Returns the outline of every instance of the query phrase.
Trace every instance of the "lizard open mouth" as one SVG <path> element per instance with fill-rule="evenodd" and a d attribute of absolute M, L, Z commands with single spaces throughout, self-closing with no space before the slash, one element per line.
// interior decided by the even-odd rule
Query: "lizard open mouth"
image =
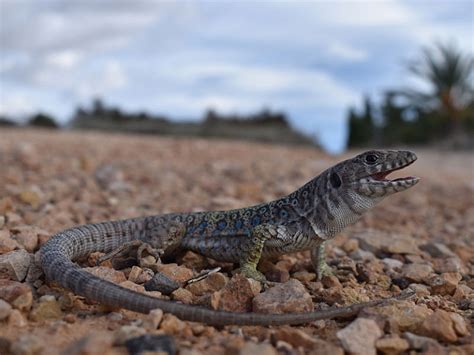
<path fill-rule="evenodd" d="M 391 173 L 395 171 L 400 170 L 412 164 L 416 159 L 414 159 L 406 163 L 391 169 L 370 175 L 370 177 L 374 180 L 378 182 L 390 183 L 403 182 L 416 182 L 420 179 L 418 177 L 412 176 L 403 177 L 392 179 L 387 179 L 387 176 Z"/>

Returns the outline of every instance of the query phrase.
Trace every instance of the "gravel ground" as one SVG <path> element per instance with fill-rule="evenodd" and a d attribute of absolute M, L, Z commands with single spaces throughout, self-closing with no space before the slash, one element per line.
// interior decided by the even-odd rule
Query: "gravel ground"
<path fill-rule="evenodd" d="M 328 249 L 328 260 L 336 275 L 316 283 L 307 252 L 285 256 L 271 262 L 263 262 L 260 268 L 268 278 L 283 283 L 263 292 L 254 282 L 232 273 L 232 265 L 220 264 L 189 252 L 172 264 L 155 266 L 158 270 L 181 283 L 203 270 L 221 266 L 221 271 L 196 284 L 181 287 L 168 296 L 155 291 L 154 296 L 221 309 L 276 312 L 320 309 L 394 295 L 407 288 L 417 291 L 413 299 L 365 310 L 355 319 L 320 321 L 297 327 L 213 327 L 182 321 L 158 311 L 145 315 L 123 310 L 111 310 L 46 283 L 36 263 L 39 249 L 54 232 L 78 224 L 169 212 L 236 208 L 271 200 L 294 190 L 332 164 L 356 152 L 347 153 L 342 157 L 329 156 L 315 149 L 222 141 L 57 131 L 0 129 L 0 354 L 116 354 L 139 353 L 141 346 L 172 353 L 175 348 L 182 354 L 341 354 L 345 353 L 382 354 L 414 353 L 437 354 L 474 354 L 472 330 L 474 275 L 474 157 L 468 153 L 415 150 L 420 160 L 401 174 L 421 176 L 421 182 L 414 188 L 389 198 L 332 241 Z M 96 253 L 81 262 L 90 272 L 144 293 L 143 285 L 150 277 L 150 271 L 142 266 L 113 271 L 109 262 L 95 268 Z"/>

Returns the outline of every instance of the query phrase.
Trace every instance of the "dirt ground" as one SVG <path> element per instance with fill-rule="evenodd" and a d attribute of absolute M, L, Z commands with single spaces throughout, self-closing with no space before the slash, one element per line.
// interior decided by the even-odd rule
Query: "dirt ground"
<path fill-rule="evenodd" d="M 144 334 L 165 334 L 170 336 L 180 354 L 340 354 L 357 352 L 387 354 L 407 353 L 454 354 L 474 354 L 472 330 L 474 275 L 474 156 L 467 152 L 444 152 L 413 148 L 419 160 L 397 176 L 414 175 L 421 177 L 420 183 L 412 189 L 388 198 L 332 241 L 328 247 L 328 260 L 336 276 L 319 282 L 315 280 L 307 253 L 286 256 L 265 268 L 285 280 L 285 275 L 301 283 L 317 309 L 394 295 L 407 288 L 416 290 L 415 298 L 376 309 L 367 310 L 354 319 L 320 321 L 298 327 L 234 327 L 215 328 L 187 322 L 165 315 L 150 328 L 150 316 L 123 310 L 109 310 L 48 284 L 31 264 L 24 279 L 17 279 L 0 270 L 4 288 L 0 295 L 7 302 L 0 310 L 0 353 L 31 354 L 81 353 L 126 354 L 125 339 Z M 349 152 L 341 156 L 330 156 L 316 149 L 213 140 L 185 139 L 70 131 L 0 129 L 0 257 L 22 249 L 33 255 L 54 232 L 79 224 L 179 211 L 220 210 L 247 206 L 274 199 L 291 192 L 336 162 L 358 152 Z M 208 304 L 205 299 L 187 291 L 189 298 L 182 302 Z M 228 266 L 222 272 L 226 281 L 234 278 Z M 188 262 L 184 267 L 194 274 L 199 271 Z M 124 277 L 130 279 L 130 270 L 121 270 Z M 211 289 L 206 296 L 211 297 L 219 289 Z M 23 297 L 11 296 L 16 292 Z"/>

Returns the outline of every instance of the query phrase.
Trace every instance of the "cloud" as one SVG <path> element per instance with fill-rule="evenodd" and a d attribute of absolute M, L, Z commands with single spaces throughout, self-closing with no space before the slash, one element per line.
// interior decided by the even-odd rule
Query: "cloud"
<path fill-rule="evenodd" d="M 40 4 L 33 0 L 24 0 L 20 2 L 2 2 L 2 30 L 0 36 L 0 43 L 2 48 L 9 51 L 24 50 L 31 52 L 37 52 L 75 48 L 94 50 L 108 49 L 125 45 L 136 35 L 159 18 L 161 13 L 157 9 L 166 6 L 152 1 L 137 1 L 133 3 L 121 1 L 102 1 L 98 2 L 86 1 L 52 1 Z"/>
<path fill-rule="evenodd" d="M 205 87 L 208 94 L 215 92 L 225 93 L 229 96 L 253 97 L 262 104 L 278 104 L 283 105 L 290 102 L 294 105 L 312 106 L 319 105 L 324 107 L 338 105 L 342 102 L 351 102 L 357 97 L 356 93 L 342 83 L 337 81 L 327 73 L 309 68 L 304 69 L 290 68 L 283 66 L 273 67 L 254 65 L 246 65 L 215 63 L 207 63 L 205 64 L 193 64 L 180 68 L 179 73 L 173 74 L 178 80 L 182 80 L 182 84 L 192 86 L 202 83 L 201 87 Z M 163 69 L 162 75 L 166 76 L 167 69 Z M 211 82 L 214 84 L 205 86 L 205 82 Z"/>
<path fill-rule="evenodd" d="M 75 97 L 76 97 L 80 100 L 86 100 L 95 97 L 106 96 L 112 92 L 121 89 L 125 87 L 127 83 L 127 77 L 123 68 L 119 62 L 111 60 L 105 63 L 98 72 L 93 72 L 87 76 L 79 80 L 72 91 Z"/>
<path fill-rule="evenodd" d="M 368 53 L 364 50 L 350 46 L 341 42 L 335 42 L 330 44 L 328 50 L 328 54 L 332 57 L 339 58 L 351 62 L 356 62 L 365 61 L 368 57 Z"/>
<path fill-rule="evenodd" d="M 46 64 L 55 67 L 59 69 L 71 69 L 75 67 L 79 63 L 85 53 L 73 50 L 63 50 L 61 51 L 56 51 L 46 55 L 45 60 Z"/>
<path fill-rule="evenodd" d="M 320 19 L 334 26 L 369 28 L 378 27 L 387 27 L 408 25 L 417 21 L 419 17 L 408 7 L 400 1 L 392 0 L 377 1 L 369 0 L 363 1 L 352 1 L 344 2 L 343 6 L 333 6 L 333 3 L 324 3 L 318 11 L 322 14 Z"/>
<path fill-rule="evenodd" d="M 36 108 L 31 102 L 26 95 L 20 94 L 9 94 L 3 93 L 0 97 L 0 116 L 4 115 L 8 116 L 12 115 L 20 117 L 32 113 Z"/>

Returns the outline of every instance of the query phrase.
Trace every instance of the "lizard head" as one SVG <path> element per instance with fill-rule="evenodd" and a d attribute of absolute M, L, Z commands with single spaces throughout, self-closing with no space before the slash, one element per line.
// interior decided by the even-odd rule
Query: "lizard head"
<path fill-rule="evenodd" d="M 417 158 L 414 153 L 407 151 L 377 150 L 371 150 L 344 161 L 325 171 L 320 177 L 316 178 L 316 197 L 313 222 L 316 227 L 317 234 L 326 238 L 332 237 L 348 225 L 358 220 L 364 213 L 372 208 L 386 197 L 390 195 L 407 189 L 413 186 L 418 182 L 420 178 L 408 176 L 404 178 L 388 179 L 387 175 L 394 171 L 399 170 L 413 163 Z"/>
<path fill-rule="evenodd" d="M 363 153 L 336 166 L 333 172 L 336 175 L 329 177 L 334 180 L 338 178 L 335 176 L 338 175 L 343 185 L 357 193 L 358 195 L 376 199 L 385 197 L 394 193 L 403 191 L 415 185 L 420 178 L 411 176 L 393 179 L 386 178 L 390 173 L 404 168 L 416 161 L 417 157 L 414 153 L 407 151 L 381 150 L 372 150 Z"/>

